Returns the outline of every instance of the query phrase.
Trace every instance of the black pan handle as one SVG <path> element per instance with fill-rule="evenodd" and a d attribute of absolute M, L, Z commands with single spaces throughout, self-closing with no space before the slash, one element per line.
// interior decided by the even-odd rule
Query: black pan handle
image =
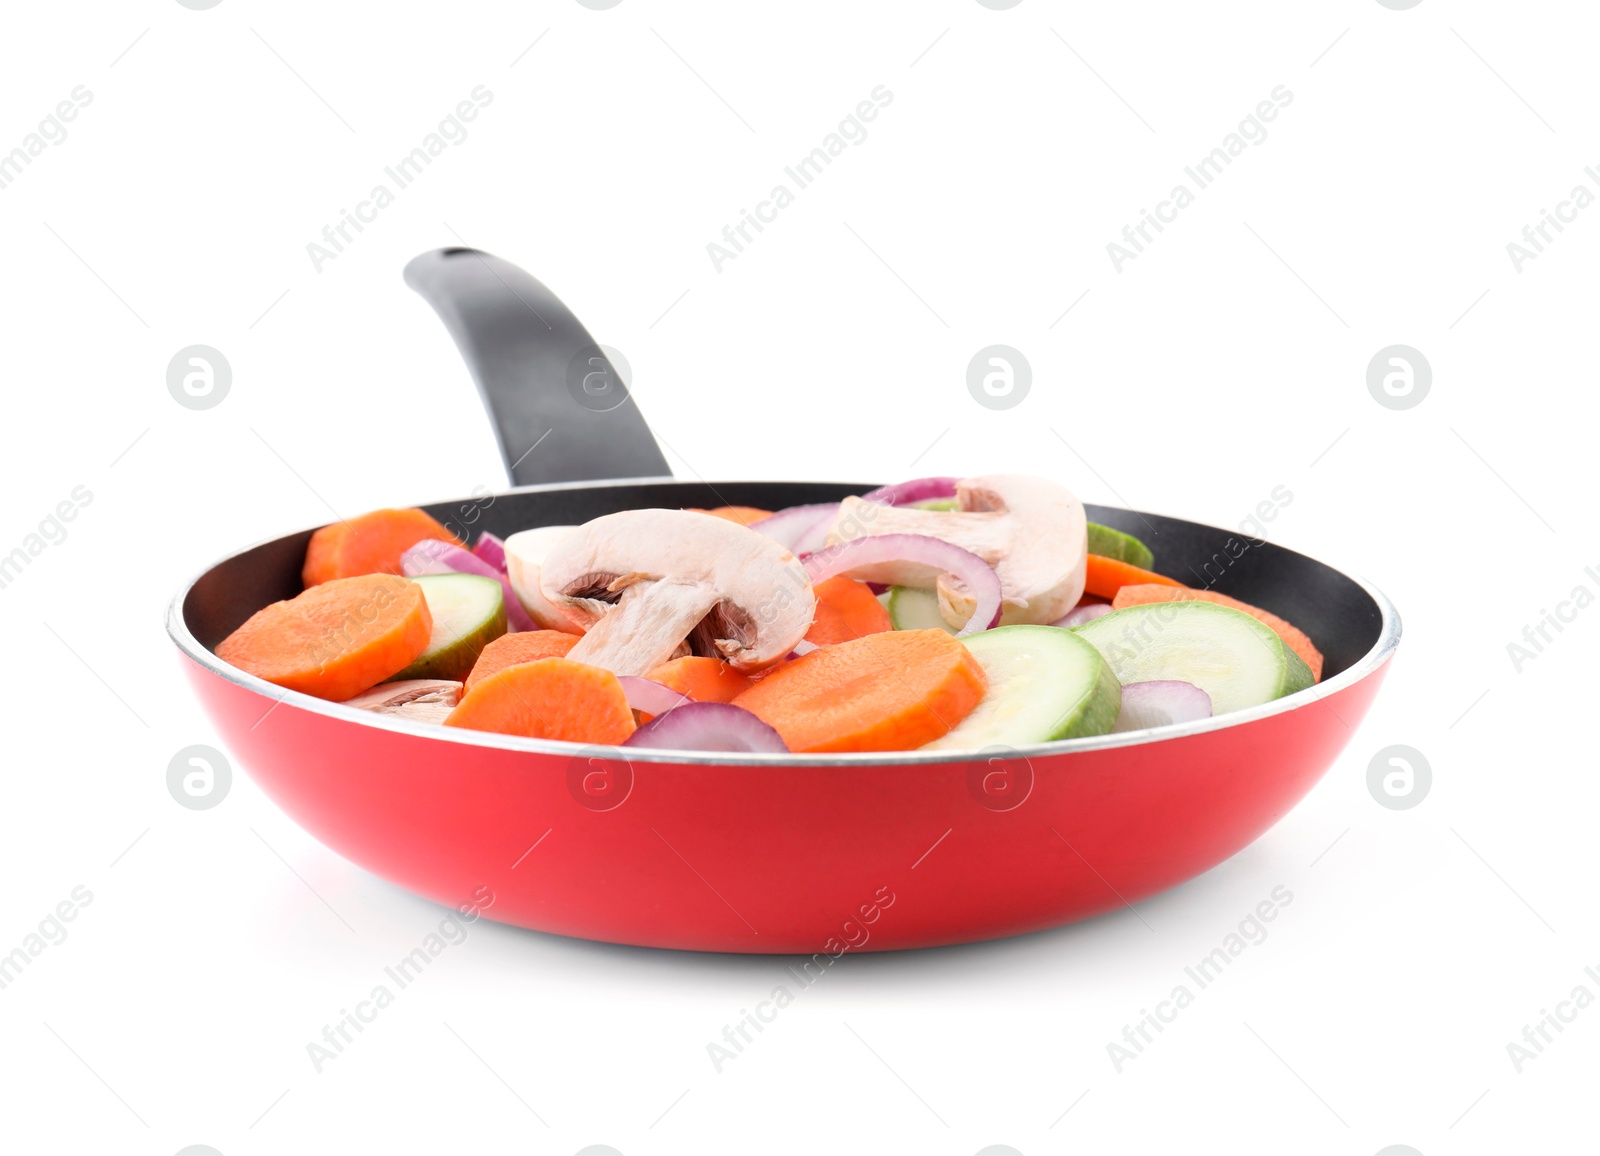
<path fill-rule="evenodd" d="M 568 308 L 540 282 L 508 261 L 471 248 L 447 248 L 423 253 L 406 264 L 404 278 L 437 312 L 469 367 L 494 427 L 513 485 L 622 478 L 671 477 L 671 470 L 614 364 Z"/>

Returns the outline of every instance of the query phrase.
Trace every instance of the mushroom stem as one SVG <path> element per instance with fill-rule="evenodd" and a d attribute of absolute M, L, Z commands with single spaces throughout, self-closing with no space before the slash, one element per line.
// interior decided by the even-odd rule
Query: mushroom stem
<path fill-rule="evenodd" d="M 619 675 L 642 675 L 672 658 L 696 626 L 720 600 L 719 592 L 704 585 L 666 580 L 638 581 L 624 588 L 614 608 L 594 623 L 568 654 L 569 659 L 608 669 Z"/>

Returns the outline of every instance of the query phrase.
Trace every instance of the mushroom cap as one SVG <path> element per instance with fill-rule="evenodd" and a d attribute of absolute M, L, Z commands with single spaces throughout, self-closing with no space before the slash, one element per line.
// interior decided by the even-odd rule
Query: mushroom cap
<path fill-rule="evenodd" d="M 964 479 L 957 484 L 957 511 L 939 511 L 884 506 L 846 497 L 827 538 L 830 545 L 860 536 L 908 533 L 932 536 L 971 551 L 993 566 L 1002 586 L 1003 623 L 1051 623 L 1068 613 L 1083 596 L 1087 557 L 1086 516 L 1081 503 L 1068 489 L 1052 481 L 1028 475 L 995 474 Z M 975 603 L 959 582 L 945 574 L 936 580 L 942 614 L 953 626 L 966 622 Z M 882 564 L 853 573 L 867 580 L 928 586 L 923 566 Z"/>
<path fill-rule="evenodd" d="M 458 703 L 464 687 L 461 682 L 432 679 L 418 679 L 385 683 L 345 701 L 344 705 L 425 723 L 442 723 Z"/>
<path fill-rule="evenodd" d="M 1052 623 L 1070 612 L 1082 598 L 1086 577 L 1087 549 L 1087 516 L 1079 499 L 1062 485 L 1032 475 L 987 475 L 960 480 L 957 486 L 958 510 L 969 513 L 1003 513 L 1012 521 L 1012 545 L 995 564 L 1005 604 L 1002 617 L 1005 622 Z M 960 597 L 959 585 L 943 577 L 938 585 L 942 603 L 948 601 L 970 613 L 970 598 Z"/>
<path fill-rule="evenodd" d="M 782 545 L 737 523 L 703 513 L 665 509 L 640 509 L 601 516 L 567 533 L 544 558 L 540 571 L 540 588 L 546 600 L 586 626 L 593 626 L 632 587 L 652 583 L 697 587 L 708 593 L 710 610 L 684 633 L 693 652 L 719 657 L 742 669 L 759 668 L 784 658 L 810 629 L 816 600 L 805 567 Z M 648 589 L 629 596 L 649 598 Z"/>

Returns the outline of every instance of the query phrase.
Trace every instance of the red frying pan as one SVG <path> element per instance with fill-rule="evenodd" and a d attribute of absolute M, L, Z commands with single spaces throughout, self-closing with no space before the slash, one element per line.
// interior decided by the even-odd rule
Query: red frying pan
<path fill-rule="evenodd" d="M 227 746 L 282 809 L 329 848 L 409 891 L 513 925 L 594 940 L 679 949 L 811 955 L 943 945 L 1036 931 L 1129 906 L 1209 869 L 1253 842 L 1302 798 L 1340 753 L 1369 707 L 1401 635 L 1398 614 L 1379 590 L 1300 554 L 1229 531 L 1152 514 L 1090 506 L 1089 518 L 1151 540 L 1161 571 L 1268 608 L 1301 626 L 1326 654 L 1323 683 L 1257 708 L 1157 731 L 1043 744 L 987 759 L 944 753 L 765 756 L 599 748 L 413 724 L 286 691 L 219 661 L 211 649 L 258 608 L 297 593 L 308 530 L 255 545 L 209 568 L 177 593 L 167 625 L 193 684 Z M 838 499 L 876 485 L 676 481 L 608 358 L 553 293 L 513 265 L 475 250 L 443 249 L 413 260 L 405 277 L 438 311 L 467 359 L 497 427 L 515 490 L 426 508 L 462 536 L 584 521 L 625 508 L 747 505 L 770 509 Z"/>

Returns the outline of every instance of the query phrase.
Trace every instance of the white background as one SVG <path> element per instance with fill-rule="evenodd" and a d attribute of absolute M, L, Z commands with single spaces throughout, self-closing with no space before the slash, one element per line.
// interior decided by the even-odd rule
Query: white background
<path fill-rule="evenodd" d="M 1600 565 L 1592 511 L 1595 265 L 1600 211 L 1585 212 L 1519 273 L 1505 248 L 1600 163 L 1589 6 L 1420 3 L 1090 5 L 1029 0 L 1006 12 L 965 0 L 873 5 L 624 2 L 600 13 L 570 1 L 316 4 L 229 0 L 199 13 L 166 0 L 8 6 L 0 42 L 0 152 L 15 146 L 78 84 L 94 101 L 0 196 L 6 401 L 3 554 L 80 484 L 94 500 L 0 597 L 14 667 L 6 698 L 8 802 L 0 814 L 0 952 L 11 950 L 80 884 L 94 900 L 0 997 L 0 1149 L 168 1154 L 202 1142 L 228 1155 L 369 1151 L 620 1152 L 1116 1152 L 1476 1153 L 1592 1151 L 1600 1010 L 1587 1009 L 1519 1075 L 1505 1047 L 1598 967 L 1591 608 L 1518 674 L 1505 647 Z M 993 945 L 846 959 L 718 1075 L 705 1046 L 781 978 L 781 961 L 599 947 L 480 923 L 321 1075 L 305 1046 L 425 935 L 440 913 L 319 847 L 263 798 L 241 768 L 223 805 L 192 813 L 167 795 L 164 769 L 179 747 L 218 740 L 188 694 L 161 619 L 180 581 L 243 543 L 370 507 L 436 500 L 503 484 L 496 449 L 451 342 L 398 273 L 421 250 L 464 242 L 508 257 L 540 277 L 632 365 L 634 394 L 683 477 L 851 479 L 1028 469 L 1063 479 L 1086 499 L 1233 525 L 1280 484 L 1294 493 L 1269 536 L 1376 581 L 1401 607 L 1407 634 L 1378 704 L 1324 781 L 1275 829 L 1229 863 L 1128 913 Z M 1258 944 L 1119 1075 L 1105 1047 L 1280 884 L 1295 898 Z M 480 84 L 494 95 L 469 132 L 320 273 L 304 248 Z M 705 248 L 880 84 L 894 103 L 745 253 L 716 272 Z M 1120 274 L 1105 249 L 1280 84 L 1294 95 L 1269 130 Z M 965 390 L 967 359 L 996 341 L 1022 349 L 1035 371 L 1031 396 L 1006 413 L 981 409 Z M 168 359 L 197 341 L 224 351 L 235 379 L 222 405 L 192 413 L 166 392 Z M 1366 391 L 1368 359 L 1396 341 L 1424 351 L 1435 380 L 1420 406 L 1395 413 Z M 1367 763 L 1391 742 L 1423 751 L 1435 781 L 1420 807 L 1393 812 L 1367 793 Z"/>

